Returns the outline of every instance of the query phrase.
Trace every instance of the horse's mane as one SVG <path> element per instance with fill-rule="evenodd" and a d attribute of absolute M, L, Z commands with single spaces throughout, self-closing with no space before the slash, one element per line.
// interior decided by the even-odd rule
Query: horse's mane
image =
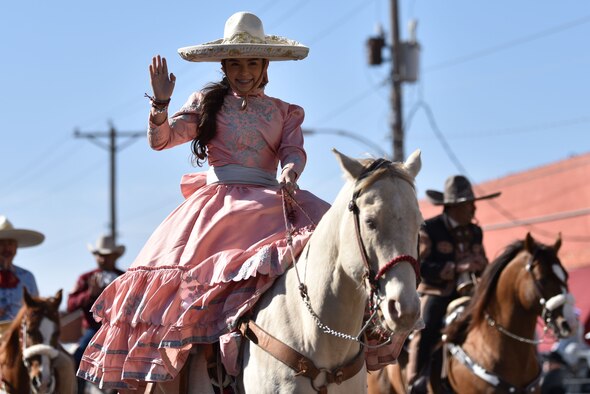
<path fill-rule="evenodd" d="M 405 168 L 401 162 L 393 162 L 387 166 L 381 167 L 371 172 L 364 178 L 360 180 L 357 186 L 359 189 L 363 189 L 369 186 L 375 182 L 386 173 L 389 176 L 393 178 L 400 178 L 404 180 L 410 184 L 415 189 L 414 179 Z M 363 164 L 366 169 L 376 159 L 363 159 L 359 161 Z"/>
<path fill-rule="evenodd" d="M 8 329 L 3 333 L 0 345 L 0 364 L 7 365 L 14 367 L 20 352 L 19 330 L 21 329 L 21 325 L 27 306 L 23 305 L 10 325 Z"/>
<path fill-rule="evenodd" d="M 486 268 L 478 284 L 474 295 L 466 308 L 459 317 L 443 330 L 447 342 L 459 344 L 463 343 L 469 329 L 481 323 L 484 317 L 484 313 L 490 298 L 495 292 L 499 276 L 503 270 L 524 248 L 524 240 L 519 240 L 508 245 L 498 257 L 490 264 Z"/>

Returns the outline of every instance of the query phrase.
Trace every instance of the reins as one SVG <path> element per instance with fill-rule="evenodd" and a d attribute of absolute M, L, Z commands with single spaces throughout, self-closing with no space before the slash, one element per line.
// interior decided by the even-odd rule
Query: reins
<path fill-rule="evenodd" d="M 362 336 L 369 325 L 370 318 L 356 336 L 340 332 L 331 328 L 327 325 L 323 323 L 313 308 L 307 291 L 307 287 L 300 277 L 297 265 L 297 260 L 294 254 L 292 246 L 292 237 L 293 227 L 290 218 L 290 214 L 287 201 L 294 202 L 297 206 L 306 216 L 314 226 L 316 225 L 303 208 L 299 205 L 295 199 L 284 187 L 281 191 L 283 206 L 283 214 L 286 230 L 286 237 L 288 249 L 291 256 L 292 263 L 298 282 L 298 287 L 301 298 L 308 311 L 319 329 L 324 333 L 343 339 L 349 340 L 370 348 L 377 348 L 387 345 L 390 341 L 390 339 L 384 343 L 379 345 L 370 345 L 362 340 Z"/>

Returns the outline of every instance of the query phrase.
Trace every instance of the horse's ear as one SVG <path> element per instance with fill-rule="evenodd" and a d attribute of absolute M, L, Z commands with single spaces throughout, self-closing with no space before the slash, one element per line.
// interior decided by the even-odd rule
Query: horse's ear
<path fill-rule="evenodd" d="M 562 244 L 562 236 L 560 231 L 557 236 L 557 238 L 554 244 L 553 248 L 556 254 L 558 252 Z"/>
<path fill-rule="evenodd" d="M 357 179 L 364 170 L 363 164 L 357 160 L 351 158 L 341 153 L 333 147 L 332 151 L 336 156 L 342 169 L 353 179 Z"/>
<path fill-rule="evenodd" d="M 59 307 L 60 303 L 61 305 L 63 289 L 59 289 L 56 293 L 54 297 L 54 303 L 56 307 Z"/>
<path fill-rule="evenodd" d="M 421 151 L 420 149 L 416 149 L 408 158 L 405 162 L 404 166 L 408 172 L 412 175 L 413 178 L 415 178 L 419 172 L 421 168 L 422 163 L 421 162 Z"/>
<path fill-rule="evenodd" d="M 26 286 L 23 286 L 23 297 L 24 301 L 27 306 L 33 306 L 35 303 Z"/>
<path fill-rule="evenodd" d="M 536 249 L 536 243 L 530 232 L 527 232 L 524 242 L 524 249 L 526 249 L 529 253 L 534 254 L 534 253 Z"/>

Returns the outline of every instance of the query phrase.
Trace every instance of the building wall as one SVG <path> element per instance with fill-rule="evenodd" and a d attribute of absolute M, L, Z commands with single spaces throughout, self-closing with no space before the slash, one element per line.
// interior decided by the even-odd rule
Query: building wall
<path fill-rule="evenodd" d="M 479 223 L 484 229 L 484 244 L 490 260 L 497 256 L 507 245 L 516 240 L 524 238 L 529 230 L 535 239 L 546 244 L 553 244 L 556 240 L 558 232 L 562 235 L 562 245 L 559 255 L 566 268 L 573 269 L 590 265 L 590 153 L 515 174 L 473 186 L 477 196 L 501 190 L 502 195 L 495 199 L 478 201 L 476 216 Z M 442 208 L 434 206 L 425 200 L 419 203 L 424 217 L 428 218 L 441 212 Z M 441 182 L 441 192 L 444 182 L 444 178 Z"/>

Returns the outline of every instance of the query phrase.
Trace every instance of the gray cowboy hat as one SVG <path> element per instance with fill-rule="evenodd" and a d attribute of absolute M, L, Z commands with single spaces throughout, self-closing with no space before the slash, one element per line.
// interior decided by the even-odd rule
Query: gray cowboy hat
<path fill-rule="evenodd" d="M 22 247 L 27 247 L 34 246 L 40 244 L 44 241 L 45 237 L 42 233 L 33 230 L 21 229 L 15 229 L 11 222 L 4 216 L 0 216 L 0 240 L 16 240 L 19 248 Z"/>
<path fill-rule="evenodd" d="M 108 235 L 101 235 L 97 240 L 95 245 L 88 244 L 87 246 L 89 251 L 94 254 L 99 254 L 104 255 L 115 254 L 121 256 L 125 251 L 125 246 L 116 244 L 112 236 Z"/>
<path fill-rule="evenodd" d="M 220 39 L 202 44 L 180 48 L 178 52 L 183 59 L 193 62 L 218 62 L 224 59 L 233 58 L 264 58 L 272 61 L 283 60 L 300 60 L 305 58 L 310 49 L 296 41 L 273 35 L 265 35 L 262 22 L 256 15 L 246 12 L 238 12 L 229 17 L 225 24 L 224 37 Z"/>
<path fill-rule="evenodd" d="M 467 178 L 461 175 L 452 175 L 445 181 L 444 192 L 432 190 L 426 190 L 426 194 L 430 201 L 435 205 L 452 205 L 472 201 L 495 198 L 499 196 L 502 192 L 496 192 L 494 193 L 476 197 L 474 194 L 471 184 Z"/>

